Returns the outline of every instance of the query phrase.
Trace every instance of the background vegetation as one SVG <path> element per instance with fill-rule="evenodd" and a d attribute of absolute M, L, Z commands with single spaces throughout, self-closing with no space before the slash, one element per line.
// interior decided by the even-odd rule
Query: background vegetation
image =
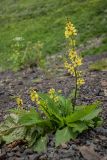
<path fill-rule="evenodd" d="M 41 0 L 0 0 L 0 70 L 5 68 L 9 68 L 12 64 L 11 57 L 14 53 L 12 51 L 11 47 L 14 37 L 23 37 L 26 44 L 30 41 L 31 43 L 35 43 L 39 41 L 44 44 L 42 53 L 44 57 L 49 54 L 57 53 L 64 50 L 65 43 L 64 36 L 64 28 L 67 17 L 71 18 L 79 33 L 78 40 L 78 45 L 83 44 L 87 44 L 87 41 L 91 40 L 95 38 L 100 38 L 98 45 L 96 40 L 90 44 L 90 47 L 86 47 L 84 51 L 82 51 L 83 55 L 90 54 L 101 53 L 107 50 L 107 37 L 106 39 L 107 31 L 107 1 L 97 0 Z"/>

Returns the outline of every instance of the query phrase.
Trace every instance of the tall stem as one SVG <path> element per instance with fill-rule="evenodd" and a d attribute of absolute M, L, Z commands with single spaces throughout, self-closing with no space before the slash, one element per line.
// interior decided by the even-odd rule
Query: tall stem
<path fill-rule="evenodd" d="M 77 83 L 77 74 L 75 69 L 75 90 L 73 102 L 73 111 L 74 113 L 76 103 L 77 95 L 78 86 Z"/>

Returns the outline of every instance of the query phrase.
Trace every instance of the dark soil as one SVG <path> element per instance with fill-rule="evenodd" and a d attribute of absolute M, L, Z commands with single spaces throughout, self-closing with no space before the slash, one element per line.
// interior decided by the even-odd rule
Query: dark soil
<path fill-rule="evenodd" d="M 79 104 L 88 104 L 100 99 L 102 103 L 102 109 L 103 107 L 102 115 L 104 122 L 102 126 L 98 128 L 85 132 L 79 136 L 76 140 L 72 141 L 72 140 L 67 144 L 65 144 L 57 148 L 55 148 L 53 135 L 50 134 L 48 147 L 47 152 L 39 154 L 34 152 L 25 145 L 20 143 L 10 148 L 5 145 L 1 146 L 0 151 L 0 160 L 86 160 L 107 160 L 107 93 L 107 71 L 89 71 L 88 66 L 91 63 L 97 60 L 102 58 L 107 57 L 106 53 L 99 56 L 87 57 L 84 60 L 84 64 L 83 68 L 86 74 L 84 75 L 86 80 L 86 84 L 81 87 L 79 96 L 77 102 Z M 28 108 L 32 105 L 29 96 L 29 88 L 32 87 L 37 90 L 44 92 L 48 91 L 49 89 L 53 87 L 57 90 L 62 89 L 64 95 L 68 95 L 72 91 L 73 87 L 73 78 L 64 71 L 63 68 L 62 62 L 57 60 L 54 56 L 50 61 L 51 67 L 50 69 L 50 64 L 48 67 L 50 74 L 41 70 L 37 68 L 31 68 L 20 71 L 16 73 L 8 71 L 6 72 L 0 73 L 0 121 L 3 120 L 3 116 L 6 114 L 6 110 L 13 107 L 16 107 L 15 96 L 21 95 L 24 101 L 24 106 Z M 81 150 L 81 147 L 85 147 L 85 151 Z"/>

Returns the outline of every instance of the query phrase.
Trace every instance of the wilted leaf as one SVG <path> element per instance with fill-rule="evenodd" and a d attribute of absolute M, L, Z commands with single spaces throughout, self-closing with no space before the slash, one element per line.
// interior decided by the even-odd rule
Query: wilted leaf
<path fill-rule="evenodd" d="M 22 140 L 24 138 L 24 134 L 25 130 L 24 128 L 17 128 L 19 129 L 15 129 L 14 131 L 7 135 L 3 136 L 3 140 L 7 143 L 5 144 L 8 144 L 14 141 L 18 140 Z"/>

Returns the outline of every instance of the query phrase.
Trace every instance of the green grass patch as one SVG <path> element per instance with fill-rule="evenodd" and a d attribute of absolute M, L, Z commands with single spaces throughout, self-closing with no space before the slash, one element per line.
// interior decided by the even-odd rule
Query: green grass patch
<path fill-rule="evenodd" d="M 78 40 L 78 47 L 82 42 L 82 44 L 95 37 L 99 37 L 103 35 L 106 35 L 107 31 L 107 11 L 106 7 L 107 5 L 107 1 L 102 2 L 102 0 L 76 0 L 78 1 L 72 0 L 46 0 L 48 1 L 41 0 L 37 1 L 33 0 L 21 0 L 17 1 L 11 0 L 0 0 L 0 68 L 9 68 L 10 64 L 9 58 L 10 58 L 13 53 L 12 52 L 11 48 L 12 40 L 16 37 L 22 37 L 24 38 L 26 42 L 30 41 L 33 43 L 37 43 L 35 42 L 39 41 L 44 44 L 43 51 L 43 56 L 46 56 L 48 54 L 53 54 L 58 52 L 59 51 L 63 51 L 65 46 L 64 33 L 64 28 L 66 21 L 67 17 L 71 18 L 79 33 Z M 107 50 L 107 44 L 104 49 Z M 100 48 L 104 47 L 101 44 Z"/>
<path fill-rule="evenodd" d="M 81 51 L 81 55 L 84 57 L 86 55 L 95 55 L 100 54 L 107 51 L 107 44 L 102 44 L 102 45 L 97 47 L 93 47 L 89 49 L 87 49 L 82 52 Z"/>
<path fill-rule="evenodd" d="M 92 71 L 107 71 L 107 58 L 104 59 L 100 60 L 99 60 L 89 66 L 89 69 Z"/>

